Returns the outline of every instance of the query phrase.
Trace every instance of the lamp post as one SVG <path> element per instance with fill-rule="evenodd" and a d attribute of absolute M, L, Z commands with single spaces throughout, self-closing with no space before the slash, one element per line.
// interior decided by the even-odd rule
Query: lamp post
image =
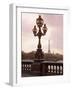
<path fill-rule="evenodd" d="M 43 59 L 44 55 L 41 48 L 41 37 L 44 36 L 46 33 L 47 32 L 47 27 L 46 27 L 46 24 L 44 24 L 44 20 L 42 19 L 41 15 L 39 15 L 39 17 L 36 19 L 36 24 L 37 24 L 37 26 L 39 28 L 39 30 L 37 30 L 36 25 L 34 26 L 34 28 L 33 28 L 33 34 L 34 34 L 34 36 L 38 36 L 38 39 L 39 39 L 38 46 L 37 46 L 37 50 L 35 56 L 36 59 Z M 42 27 L 42 30 L 41 30 L 41 27 Z M 42 31 L 42 30 L 44 30 Z M 43 27 L 42 26 L 43 26 Z"/>

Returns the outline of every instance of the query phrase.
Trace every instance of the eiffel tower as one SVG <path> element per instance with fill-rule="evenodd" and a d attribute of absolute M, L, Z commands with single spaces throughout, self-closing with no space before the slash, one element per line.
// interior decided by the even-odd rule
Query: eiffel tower
<path fill-rule="evenodd" d="M 48 54 L 50 54 L 51 53 L 50 48 L 50 40 L 48 40 Z"/>

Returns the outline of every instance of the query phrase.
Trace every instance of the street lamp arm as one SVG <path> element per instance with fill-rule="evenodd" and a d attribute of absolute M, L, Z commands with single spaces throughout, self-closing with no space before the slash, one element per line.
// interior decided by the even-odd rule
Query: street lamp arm
<path fill-rule="evenodd" d="M 43 36 L 47 33 L 42 33 L 42 37 Z"/>
<path fill-rule="evenodd" d="M 34 34 L 34 36 L 39 36 L 36 34 Z"/>

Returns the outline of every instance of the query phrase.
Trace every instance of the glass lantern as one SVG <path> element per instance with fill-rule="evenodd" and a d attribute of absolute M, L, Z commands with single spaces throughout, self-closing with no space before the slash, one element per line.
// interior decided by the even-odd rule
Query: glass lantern
<path fill-rule="evenodd" d="M 39 16 L 36 20 L 36 23 L 38 27 L 42 27 L 42 26 L 44 22 L 40 15 Z"/>
<path fill-rule="evenodd" d="M 36 24 L 33 29 L 33 32 L 35 36 L 37 32 L 36 26 Z"/>
<path fill-rule="evenodd" d="M 46 34 L 47 30 L 46 24 L 44 24 L 43 29 L 44 34 Z"/>

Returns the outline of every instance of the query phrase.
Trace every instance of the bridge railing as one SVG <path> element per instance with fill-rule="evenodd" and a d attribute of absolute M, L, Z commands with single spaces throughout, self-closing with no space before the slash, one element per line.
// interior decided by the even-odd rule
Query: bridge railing
<path fill-rule="evenodd" d="M 44 62 L 40 63 L 39 67 L 39 69 L 37 65 L 34 66 L 34 62 L 30 61 L 25 62 L 27 61 L 24 62 L 23 60 L 22 65 L 22 74 L 25 73 L 29 73 L 27 74 L 32 73 L 34 76 L 35 74 L 33 74 L 33 71 L 35 68 L 38 68 L 38 72 L 40 70 L 40 75 L 63 75 L 63 63 L 51 62 Z M 32 69 L 33 67 L 33 70 Z M 36 74 L 36 75 L 37 75 L 37 74 Z M 39 74 L 38 74 L 38 75 L 39 75 Z"/>
<path fill-rule="evenodd" d="M 45 75 L 63 75 L 63 63 L 53 63 L 47 62 L 49 63 L 45 62 L 47 63 L 42 63 L 42 74 Z"/>
<path fill-rule="evenodd" d="M 29 61 L 22 61 L 22 66 L 21 64 L 22 68 L 21 66 L 22 72 L 22 73 L 27 72 L 31 72 L 31 70 L 33 62 Z"/>

